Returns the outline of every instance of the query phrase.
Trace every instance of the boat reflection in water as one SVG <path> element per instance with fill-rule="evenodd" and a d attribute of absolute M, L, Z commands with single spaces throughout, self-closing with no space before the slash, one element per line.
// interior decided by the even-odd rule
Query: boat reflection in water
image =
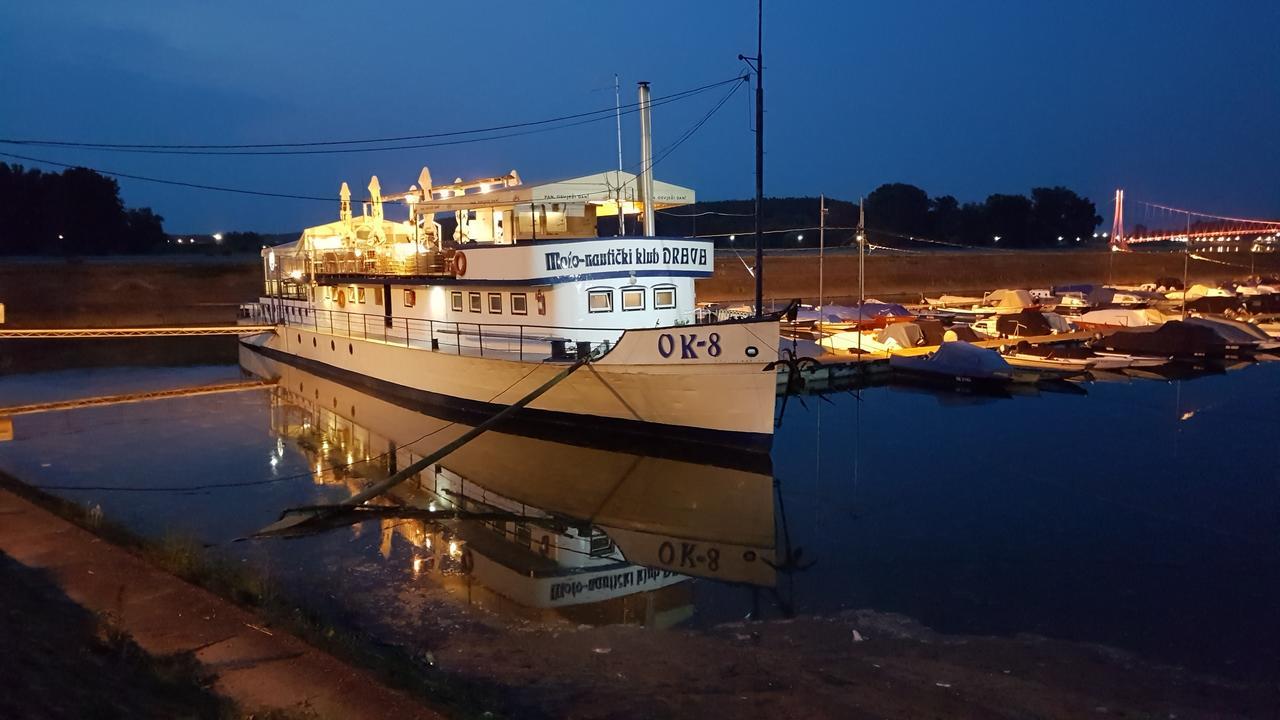
<path fill-rule="evenodd" d="M 774 490 L 768 455 L 674 459 L 518 435 L 507 425 L 485 433 L 370 503 L 409 511 L 397 516 L 394 508 L 381 520 L 383 558 L 409 558 L 412 575 L 438 584 L 470 602 L 500 613 L 535 619 L 562 617 L 578 622 L 672 625 L 693 613 L 690 576 L 770 588 L 776 584 Z M 411 464 L 470 430 L 470 426 L 419 412 L 242 349 L 241 366 L 253 374 L 279 381 L 272 397 L 271 422 L 281 448 L 289 442 L 306 455 L 316 483 L 344 485 L 351 495 Z M 457 517 L 421 519 L 424 512 Z M 409 551 L 393 554 L 393 547 L 402 542 Z"/>

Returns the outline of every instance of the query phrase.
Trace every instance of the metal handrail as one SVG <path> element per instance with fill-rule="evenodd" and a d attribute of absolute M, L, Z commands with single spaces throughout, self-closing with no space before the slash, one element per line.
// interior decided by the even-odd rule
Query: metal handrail
<path fill-rule="evenodd" d="M 578 333 L 585 329 L 572 327 L 499 323 L 474 323 L 398 317 L 305 307 L 294 309 L 301 312 L 290 313 L 275 305 L 259 304 L 263 316 L 279 324 L 306 327 L 319 334 L 379 341 L 389 344 L 440 351 L 442 347 L 451 345 L 456 355 L 472 354 L 484 357 L 486 352 L 510 353 L 523 362 L 526 355 L 543 355 L 558 360 L 571 360 L 577 357 L 580 342 L 589 342 L 588 351 L 608 350 L 618 339 L 575 341 L 570 337 L 561 338 L 549 337 L 547 331 L 564 330 Z M 590 332 L 616 332 L 619 336 L 631 328 L 587 329 Z M 504 328 L 514 332 L 493 334 L 492 328 Z M 380 333 L 370 328 L 370 318 L 382 329 Z M 556 343 L 562 343 L 563 354 L 556 354 Z M 468 337 L 475 337 L 476 343 L 463 342 Z M 526 333 L 526 329 L 537 331 L 533 334 Z"/>

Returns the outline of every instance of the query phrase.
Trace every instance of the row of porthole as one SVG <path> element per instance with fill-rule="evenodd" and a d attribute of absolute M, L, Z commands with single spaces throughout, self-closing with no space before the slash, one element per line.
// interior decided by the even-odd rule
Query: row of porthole
<path fill-rule="evenodd" d="M 354 355 L 354 349 L 353 344 L 349 343 L 348 348 L 350 354 Z M 331 351 L 336 351 L 336 342 L 332 340 L 330 343 L 331 347 Z M 318 347 L 318 343 L 317 339 L 313 337 L 313 347 Z M 297 340 L 300 345 L 302 341 L 301 335 L 297 333 Z"/>

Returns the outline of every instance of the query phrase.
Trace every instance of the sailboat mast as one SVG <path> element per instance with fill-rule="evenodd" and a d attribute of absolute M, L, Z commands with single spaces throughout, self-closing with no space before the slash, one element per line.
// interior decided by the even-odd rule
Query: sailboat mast
<path fill-rule="evenodd" d="M 819 260 L 819 282 L 818 305 L 820 310 L 824 305 L 824 266 L 825 244 L 825 223 L 827 212 L 825 205 L 825 195 L 821 193 L 820 197 Z"/>
<path fill-rule="evenodd" d="M 756 186 L 755 209 L 755 295 L 756 318 L 760 318 L 763 313 L 763 234 L 762 230 L 764 154 L 764 95 L 762 78 L 764 66 L 762 48 L 763 0 L 758 0 L 758 28 L 756 66 L 756 110 L 755 114 L 756 134 Z"/>
<path fill-rule="evenodd" d="M 623 158 L 620 101 L 620 87 L 619 76 L 615 72 L 615 114 L 617 139 L 618 173 L 615 179 L 618 227 L 618 236 L 625 236 L 625 214 L 622 207 L 621 180 L 621 175 L 623 171 Z"/>

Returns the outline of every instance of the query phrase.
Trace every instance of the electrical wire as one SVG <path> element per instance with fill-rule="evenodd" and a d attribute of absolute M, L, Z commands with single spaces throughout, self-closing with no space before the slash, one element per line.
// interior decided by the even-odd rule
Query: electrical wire
<path fill-rule="evenodd" d="M 210 185 L 138 175 L 68 163 L 4 152 L 0 152 L 0 157 L 3 157 L 69 169 L 80 168 L 88 169 L 102 175 L 195 189 L 224 192 L 263 197 L 317 201 L 332 203 L 338 200 L 337 196 L 327 197 L 301 195 L 252 190 Z"/>
<path fill-rule="evenodd" d="M 0 144 L 71 148 L 97 151 L 167 155 L 272 156 L 358 153 L 415 149 L 470 144 L 565 129 L 614 118 L 621 108 L 611 108 L 522 123 L 515 123 L 476 129 L 374 139 L 232 145 L 159 145 L 79 142 L 47 140 L 0 138 Z M 736 77 L 650 101 L 650 107 L 656 107 L 690 98 L 731 83 L 738 87 L 745 78 Z M 518 130 L 494 135 L 434 142 L 368 147 L 332 147 L 427 139 L 498 132 L 502 130 Z M 639 103 L 630 103 L 620 115 L 640 112 Z"/>

